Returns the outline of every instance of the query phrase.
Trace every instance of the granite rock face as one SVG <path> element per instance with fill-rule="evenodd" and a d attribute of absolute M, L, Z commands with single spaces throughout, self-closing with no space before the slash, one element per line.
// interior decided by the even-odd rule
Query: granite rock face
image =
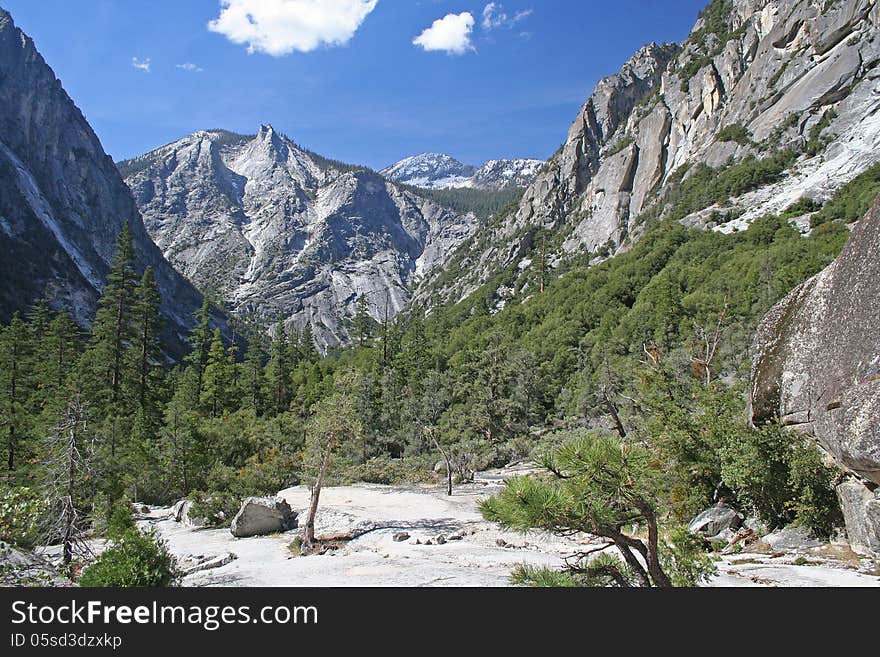
<path fill-rule="evenodd" d="M 202 302 L 199 294 L 162 256 L 145 229 L 132 195 L 83 115 L 68 96 L 30 38 L 16 28 L 10 15 L 0 8 L 0 281 L 0 322 L 8 321 L 14 311 L 27 309 L 37 299 L 45 297 L 54 308 L 66 308 L 82 326 L 90 321 L 108 272 L 116 238 L 125 223 L 131 225 L 139 267 L 153 266 L 163 298 L 163 311 L 170 321 L 171 340 L 192 323 L 192 314 Z"/>
<path fill-rule="evenodd" d="M 683 44 L 650 44 L 639 51 L 615 74 L 601 81 L 574 120 L 564 143 L 526 191 L 517 210 L 503 221 L 488 226 L 462 259 L 468 266 L 453 280 L 424 281 L 415 298 L 439 297 L 453 302 L 465 297 L 498 273 L 520 262 L 534 262 L 534 236 L 540 232 L 560 235 L 558 252 L 546 254 L 548 262 L 562 262 L 576 254 L 591 253 L 603 258 L 626 249 L 643 234 L 646 222 L 670 211 L 664 195 L 699 166 L 720 167 L 788 148 L 799 153 L 795 163 L 779 180 L 680 219 L 687 225 L 727 232 L 745 227 L 752 218 L 783 211 L 806 196 L 823 203 L 839 188 L 880 159 L 880 11 L 877 0 L 733 0 L 727 4 L 715 0 Z M 811 150 L 804 148 L 814 136 Z"/>
<path fill-rule="evenodd" d="M 854 551 L 862 554 L 873 555 L 880 555 L 880 489 L 876 488 L 872 490 L 862 482 L 852 478 L 838 485 L 837 492 L 846 525 L 849 542 Z"/>
<path fill-rule="evenodd" d="M 880 212 L 879 201 L 856 226 L 840 257 L 826 269 L 794 290 L 767 315 L 759 327 L 753 347 L 754 356 L 750 388 L 750 418 L 757 425 L 778 419 L 785 425 L 814 436 L 833 459 L 863 482 L 865 496 L 873 492 L 880 482 L 880 330 Z M 848 526 L 854 528 L 855 496 L 849 484 L 845 490 Z M 867 512 L 869 504 L 866 497 L 862 508 Z"/>
<path fill-rule="evenodd" d="M 413 283 L 442 264 L 476 226 L 476 216 L 458 214 L 384 179 L 378 173 L 332 162 L 302 148 L 270 126 L 262 126 L 254 137 L 219 131 L 198 132 L 119 166 L 134 194 L 148 230 L 167 258 L 194 284 L 224 300 L 232 312 L 269 325 L 281 320 L 297 331 L 310 324 L 320 348 L 348 343 L 348 326 L 363 296 L 370 315 L 378 322 L 395 315 L 407 305 Z"/>

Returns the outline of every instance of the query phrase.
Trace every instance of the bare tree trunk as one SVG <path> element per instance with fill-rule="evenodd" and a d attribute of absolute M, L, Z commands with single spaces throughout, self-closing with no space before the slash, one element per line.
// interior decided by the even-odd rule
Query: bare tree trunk
<path fill-rule="evenodd" d="M 666 588 L 672 587 L 672 582 L 663 570 L 659 561 L 659 535 L 656 517 L 653 512 L 647 516 L 649 534 L 647 562 L 648 570 L 656 586 Z"/>
<path fill-rule="evenodd" d="M 73 501 L 76 473 L 77 451 L 77 428 L 79 419 L 77 415 L 69 429 L 67 449 L 67 485 L 63 505 L 62 516 L 64 520 L 63 537 L 63 563 L 69 566 L 73 557 L 73 549 L 74 531 L 76 519 L 76 511 Z"/>
<path fill-rule="evenodd" d="M 627 433 L 624 425 L 620 417 L 618 408 L 609 395 L 606 389 L 602 389 L 602 395 L 606 408 L 611 416 L 615 426 L 615 428 L 619 436 L 623 439 L 627 438 Z"/>
<path fill-rule="evenodd" d="M 627 564 L 636 576 L 641 586 L 648 589 L 651 586 L 650 579 L 638 559 L 632 551 L 629 546 L 623 543 L 615 541 L 617 547 Z"/>
<path fill-rule="evenodd" d="M 315 536 L 315 520 L 319 503 L 319 499 L 326 473 L 328 469 L 335 438 L 335 434 L 331 433 L 329 437 L 325 451 L 316 481 L 312 490 L 309 512 L 303 533 L 302 554 L 305 555 L 310 554 L 314 550 Z"/>
<path fill-rule="evenodd" d="M 433 432 L 429 431 L 432 441 L 444 460 L 445 464 L 447 481 L 447 496 L 453 496 L 453 482 L 452 463 L 447 451 L 443 449 Z"/>

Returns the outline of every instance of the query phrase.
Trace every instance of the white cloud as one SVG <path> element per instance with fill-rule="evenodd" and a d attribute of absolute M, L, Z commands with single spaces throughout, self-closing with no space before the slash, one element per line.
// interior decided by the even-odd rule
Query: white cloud
<path fill-rule="evenodd" d="M 450 14 L 436 21 L 413 40 L 413 44 L 417 45 L 428 51 L 444 51 L 449 54 L 461 55 L 474 49 L 470 39 L 475 22 L 473 15 L 467 11 L 460 14 Z"/>
<path fill-rule="evenodd" d="M 364 21 L 377 5 L 378 0 L 220 0 L 221 10 L 220 16 L 208 24 L 209 30 L 225 35 L 231 41 L 238 44 L 247 44 L 249 53 L 261 52 L 277 57 L 289 54 L 295 51 L 310 52 L 323 45 L 334 46 L 344 45 L 351 39 Z"/>
<path fill-rule="evenodd" d="M 132 57 L 132 66 L 137 69 L 146 73 L 151 73 L 151 59 L 147 58 L 142 60 L 137 57 Z"/>
<path fill-rule="evenodd" d="M 507 28 L 511 28 L 529 16 L 533 13 L 532 9 L 521 10 L 511 15 L 504 10 L 504 6 L 500 3 L 495 2 L 491 2 L 484 7 L 482 26 L 484 30 L 489 31 L 502 27 Z"/>
<path fill-rule="evenodd" d="M 195 64 L 189 62 L 185 63 L 176 65 L 176 68 L 188 72 L 195 73 L 199 73 L 203 72 L 203 68 L 202 68 Z"/>

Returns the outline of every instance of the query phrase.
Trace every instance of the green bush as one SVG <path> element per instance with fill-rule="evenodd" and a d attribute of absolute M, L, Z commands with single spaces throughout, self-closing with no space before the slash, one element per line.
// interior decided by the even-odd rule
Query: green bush
<path fill-rule="evenodd" d="M 796 445 L 792 452 L 789 462 L 790 466 L 789 483 L 793 496 L 788 503 L 789 510 L 795 514 L 796 524 L 807 527 L 820 536 L 830 536 L 836 527 L 842 526 L 843 519 L 834 487 L 840 471 L 826 465 L 820 452 L 814 447 L 806 445 Z"/>
<path fill-rule="evenodd" d="M 418 483 L 434 481 L 432 474 L 413 462 L 402 459 L 394 459 L 386 457 L 376 457 L 362 464 L 351 466 L 344 471 L 343 480 L 350 482 L 358 482 L 389 485 L 407 483 Z"/>
<path fill-rule="evenodd" d="M 880 164 L 875 164 L 839 190 L 833 199 L 827 203 L 818 213 L 811 218 L 811 226 L 816 227 L 823 224 L 837 221 L 845 223 L 852 223 L 861 220 L 880 193 Z"/>
<path fill-rule="evenodd" d="M 807 154 L 814 157 L 830 143 L 831 138 L 827 136 L 823 136 L 823 133 L 837 117 L 837 113 L 833 109 L 825 112 L 818 123 L 811 128 L 806 149 Z"/>
<path fill-rule="evenodd" d="M 751 143 L 751 134 L 748 129 L 740 124 L 731 124 L 719 131 L 716 138 L 718 142 L 734 142 L 743 145 L 747 145 Z"/>
<path fill-rule="evenodd" d="M 797 436 L 776 425 L 771 425 L 755 431 L 742 431 L 721 449 L 723 481 L 735 492 L 740 507 L 757 515 L 771 526 L 779 526 L 794 523 L 808 528 L 820 536 L 828 536 L 841 521 L 841 514 L 834 488 L 837 472 L 823 464 L 821 456 L 816 447 L 802 443 Z"/>
<path fill-rule="evenodd" d="M 144 533 L 134 529 L 130 529 L 112 541 L 111 546 L 86 568 L 78 582 L 80 586 L 88 588 L 123 587 L 165 587 L 175 585 L 180 577 L 175 558 L 168 550 L 166 544 L 152 532 Z"/>
<path fill-rule="evenodd" d="M 116 506 L 112 512 L 107 524 L 107 536 L 112 540 L 118 539 L 124 536 L 129 531 L 136 529 L 136 525 L 132 513 L 130 504 L 125 500 Z"/>
<path fill-rule="evenodd" d="M 209 493 L 203 492 L 196 492 L 191 495 L 192 503 L 189 513 L 190 517 L 203 519 L 208 527 L 228 527 L 233 519 L 240 509 L 243 499 L 250 495 L 241 495 L 225 491 L 213 491 Z"/>
<path fill-rule="evenodd" d="M 668 530 L 665 539 L 661 545 L 660 559 L 664 569 L 669 575 L 675 587 L 693 587 L 715 575 L 717 571 L 714 561 L 708 552 L 706 542 L 702 538 L 692 535 L 684 526 L 677 526 Z"/>
<path fill-rule="evenodd" d="M 805 197 L 788 207 L 781 215 L 783 219 L 790 219 L 800 217 L 807 214 L 816 212 L 822 209 L 822 205 L 811 198 Z"/>
<path fill-rule="evenodd" d="M 34 546 L 39 538 L 41 522 L 47 510 L 46 503 L 32 489 L 24 487 L 4 489 L 0 494 L 0 542 L 4 542 L 24 548 L 30 548 Z"/>

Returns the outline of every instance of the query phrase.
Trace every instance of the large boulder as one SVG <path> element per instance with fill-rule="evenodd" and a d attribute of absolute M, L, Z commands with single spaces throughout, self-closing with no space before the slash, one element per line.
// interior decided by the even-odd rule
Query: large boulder
<path fill-rule="evenodd" d="M 742 514 L 724 502 L 719 502 L 718 504 L 702 512 L 688 524 L 688 529 L 690 533 L 701 536 L 709 540 L 729 540 L 733 533 L 741 527 L 744 519 Z"/>
<path fill-rule="evenodd" d="M 872 490 L 861 482 L 855 479 L 849 479 L 837 486 L 837 492 L 846 524 L 849 543 L 855 552 L 868 555 L 880 555 L 880 489 Z"/>
<path fill-rule="evenodd" d="M 265 535 L 291 530 L 296 526 L 296 515 L 291 509 L 287 502 L 279 498 L 272 499 L 251 497 L 245 500 L 232 522 L 230 530 L 234 537 L 241 538 Z"/>
<path fill-rule="evenodd" d="M 777 421 L 813 436 L 836 462 L 865 483 L 868 492 L 880 482 L 880 329 L 880 204 L 878 202 L 855 227 L 840 257 L 822 272 L 794 290 L 768 314 L 759 327 L 755 341 L 750 393 L 750 419 L 756 425 Z M 855 521 L 855 507 L 851 505 L 847 525 L 850 535 L 865 522 Z"/>

